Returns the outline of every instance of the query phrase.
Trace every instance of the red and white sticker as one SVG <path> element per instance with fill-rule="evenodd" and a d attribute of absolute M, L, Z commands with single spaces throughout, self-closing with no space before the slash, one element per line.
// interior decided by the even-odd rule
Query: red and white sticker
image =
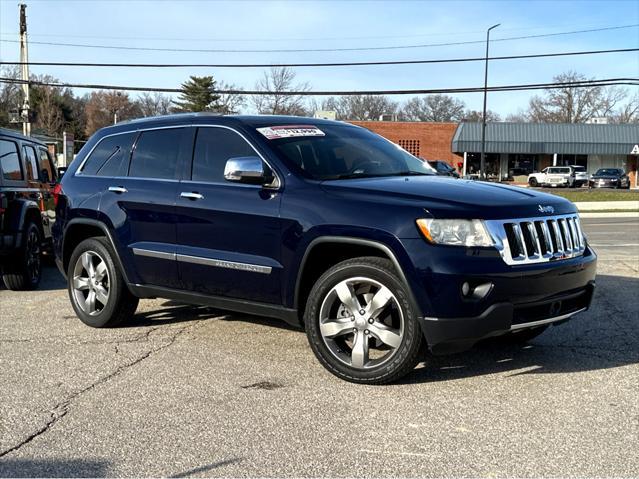
<path fill-rule="evenodd" d="M 296 137 L 310 137 L 325 136 L 325 133 L 315 126 L 313 125 L 279 125 L 276 126 L 257 128 L 258 131 L 268 139 L 276 139 Z"/>

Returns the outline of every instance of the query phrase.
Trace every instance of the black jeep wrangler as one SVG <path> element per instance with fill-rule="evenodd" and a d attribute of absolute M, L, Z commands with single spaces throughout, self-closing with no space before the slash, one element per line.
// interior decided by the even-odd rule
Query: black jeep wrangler
<path fill-rule="evenodd" d="M 10 290 L 33 289 L 39 284 L 41 276 L 41 253 L 51 248 L 51 228 L 55 219 L 55 193 L 57 174 L 55 166 L 45 144 L 33 138 L 24 136 L 14 131 L 0 128 L 0 269 L 5 286 Z"/>

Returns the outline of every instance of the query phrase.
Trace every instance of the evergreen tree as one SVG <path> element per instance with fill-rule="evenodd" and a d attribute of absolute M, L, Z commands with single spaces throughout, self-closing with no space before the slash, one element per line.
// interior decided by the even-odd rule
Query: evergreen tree
<path fill-rule="evenodd" d="M 216 83 L 212 76 L 196 77 L 198 76 L 190 76 L 190 79 L 183 83 L 178 101 L 173 101 L 175 112 L 183 112 L 215 111 L 220 108 L 219 101 L 221 96 L 215 93 Z"/>

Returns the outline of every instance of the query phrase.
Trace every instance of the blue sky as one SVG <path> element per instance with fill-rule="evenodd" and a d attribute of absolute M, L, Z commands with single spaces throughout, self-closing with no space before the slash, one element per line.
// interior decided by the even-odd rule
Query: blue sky
<path fill-rule="evenodd" d="M 639 23 L 639 2 L 635 1 L 332 1 L 112 1 L 26 0 L 30 42 L 41 41 L 168 48 L 224 48 L 247 49 L 334 48 L 442 43 L 481 40 L 487 27 L 495 23 L 502 23 L 491 38 L 542 34 Z M 121 51 L 30 44 L 30 61 L 151 62 L 229 62 L 252 63 L 420 59 L 482 56 L 484 45 L 478 44 L 360 52 L 281 53 L 206 53 Z M 483 63 L 465 63 L 329 69 L 296 69 L 299 81 L 308 81 L 314 90 L 398 89 L 479 86 L 483 85 Z M 492 62 L 489 84 L 506 84 L 548 82 L 561 71 L 574 70 L 591 77 L 639 77 L 639 55 L 635 53 Z M 34 67 L 33 73 L 48 73 L 63 81 L 165 87 L 177 87 L 190 74 L 213 74 L 217 79 L 249 89 L 253 87 L 262 70 L 235 69 L 143 70 Z M 512 41 L 493 42 L 490 55 L 510 55 L 568 51 L 639 47 L 639 27 L 618 30 Z M 16 40 L 18 27 L 18 0 L 0 0 L 0 40 Z M 505 115 L 526 106 L 530 92 L 511 92 L 490 94 L 488 107 Z M 17 43 L 0 42 L 0 58 L 6 61 L 19 59 Z M 458 95 L 470 108 L 481 109 L 481 94 Z"/>

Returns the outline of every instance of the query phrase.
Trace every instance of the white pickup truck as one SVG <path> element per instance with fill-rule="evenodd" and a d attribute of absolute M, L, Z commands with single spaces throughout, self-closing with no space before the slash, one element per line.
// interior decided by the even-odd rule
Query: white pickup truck
<path fill-rule="evenodd" d="M 575 165 L 573 166 L 555 166 L 544 168 L 541 172 L 533 173 L 528 176 L 528 182 L 531 187 L 544 186 L 549 186 L 580 187 L 588 182 L 588 175 L 584 166 Z"/>

